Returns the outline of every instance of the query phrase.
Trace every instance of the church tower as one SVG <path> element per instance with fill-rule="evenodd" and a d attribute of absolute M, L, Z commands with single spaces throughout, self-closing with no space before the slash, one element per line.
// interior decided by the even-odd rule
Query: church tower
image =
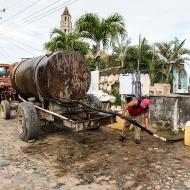
<path fill-rule="evenodd" d="M 65 7 L 63 14 L 61 16 L 60 29 L 67 34 L 71 32 L 72 32 L 72 27 L 71 16 L 69 12 L 67 7 Z"/>

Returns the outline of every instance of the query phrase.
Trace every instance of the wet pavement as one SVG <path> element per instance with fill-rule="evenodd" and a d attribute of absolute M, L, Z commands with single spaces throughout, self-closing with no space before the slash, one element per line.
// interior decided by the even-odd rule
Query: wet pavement
<path fill-rule="evenodd" d="M 110 190 L 129 190 L 127 189 L 142 190 L 147 189 L 154 190 L 163 189 L 186 190 L 190 189 L 190 147 L 183 146 L 183 142 L 179 142 L 172 144 L 167 144 L 156 139 L 146 134 L 142 133 L 142 141 L 141 145 L 135 145 L 133 137 L 133 132 L 130 132 L 128 137 L 123 144 L 118 142 L 119 135 L 119 131 L 106 128 L 105 127 L 98 130 L 83 132 L 85 133 L 73 133 L 69 130 L 50 127 L 44 129 L 40 136 L 36 141 L 32 141 L 28 143 L 21 141 L 18 137 L 16 129 L 16 119 L 5 121 L 0 119 L 0 190 L 11 189 L 11 190 L 20 189 L 32 190 L 35 189 L 62 189 L 66 190 L 69 189 L 73 190 L 77 189 Z"/>

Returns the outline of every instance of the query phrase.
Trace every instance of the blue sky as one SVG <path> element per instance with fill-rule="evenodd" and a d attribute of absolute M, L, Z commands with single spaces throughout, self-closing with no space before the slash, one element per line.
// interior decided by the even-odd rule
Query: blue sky
<path fill-rule="evenodd" d="M 125 18 L 126 26 L 129 35 L 132 39 L 133 44 L 137 43 L 139 34 L 146 37 L 149 42 L 167 41 L 171 40 L 175 37 L 177 37 L 181 40 L 186 39 L 186 47 L 190 48 L 190 16 L 189 12 L 190 2 L 189 0 L 114 0 L 73 0 L 68 3 L 74 2 L 71 5 L 63 4 L 69 0 L 62 0 L 0 0 L 1 9 L 6 8 L 6 13 L 0 13 L 2 18 L 0 22 L 0 62 L 3 63 L 18 61 L 22 58 L 35 56 L 43 54 L 43 45 L 49 38 L 50 31 L 55 27 L 59 27 L 60 17 L 64 9 L 64 5 L 68 5 L 69 10 L 72 16 L 73 23 L 78 17 L 87 12 L 93 12 L 103 17 L 106 17 L 115 12 L 119 13 Z M 36 14 L 28 18 L 25 18 L 44 8 L 52 3 L 50 7 L 40 11 L 37 15 L 43 14 L 46 11 L 50 12 L 54 7 L 60 6 L 59 10 L 47 16 L 32 23 L 31 24 L 29 18 L 34 18 Z M 22 10 L 31 5 L 31 7 L 24 11 Z"/>

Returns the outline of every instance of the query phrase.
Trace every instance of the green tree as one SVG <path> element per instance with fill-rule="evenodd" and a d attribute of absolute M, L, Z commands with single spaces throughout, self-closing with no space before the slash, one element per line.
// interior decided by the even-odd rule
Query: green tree
<path fill-rule="evenodd" d="M 101 48 L 101 44 L 105 49 L 109 44 L 110 39 L 115 37 L 119 34 L 124 34 L 125 32 L 125 25 L 124 20 L 122 16 L 116 13 L 112 15 L 105 19 L 104 18 L 100 18 L 97 14 L 91 13 L 86 13 L 77 20 L 75 24 L 76 26 L 76 31 L 82 35 L 85 39 L 89 39 L 93 41 L 95 44 L 95 49 L 96 69 L 99 69 L 99 61 L 98 57 L 100 56 Z"/>
<path fill-rule="evenodd" d="M 141 35 L 139 35 L 139 43 L 137 49 L 138 54 L 137 57 L 137 70 L 145 70 L 145 72 L 148 68 L 148 63 L 152 58 L 153 51 L 152 50 L 152 46 L 150 45 L 145 37 L 141 39 Z"/>
<path fill-rule="evenodd" d="M 139 36 L 139 44 L 137 45 L 129 46 L 126 51 L 125 56 L 125 66 L 129 72 L 130 71 L 133 72 L 134 70 L 138 70 L 144 73 L 149 73 L 152 85 L 155 82 L 160 82 L 160 77 L 162 73 L 159 71 L 162 63 L 159 57 L 156 53 L 155 51 L 155 47 L 148 43 L 148 42 L 145 37 L 141 39 L 141 36 Z"/>
<path fill-rule="evenodd" d="M 123 35 L 119 36 L 120 35 L 116 36 L 116 38 L 112 40 L 112 47 L 113 51 L 112 56 L 115 57 L 115 61 L 118 62 L 120 62 L 121 65 L 123 68 L 124 64 L 126 53 L 130 43 L 131 43 L 131 39 L 126 37 L 128 36 L 127 35 Z"/>
<path fill-rule="evenodd" d="M 67 34 L 63 32 L 60 29 L 54 28 L 50 35 L 50 41 L 44 44 L 46 50 L 53 52 L 58 51 L 67 50 L 78 51 L 80 54 L 85 55 L 88 53 L 89 49 L 89 45 L 87 42 L 83 42 L 80 35 L 76 33 L 71 33 Z"/>
<path fill-rule="evenodd" d="M 189 50 L 185 48 L 184 49 L 185 41 L 186 40 L 180 41 L 179 39 L 175 38 L 174 40 L 168 42 L 164 42 L 158 43 L 155 44 L 157 48 L 157 54 L 159 55 L 160 59 L 163 63 L 162 70 L 162 72 L 165 76 L 165 83 L 170 83 L 172 79 L 172 72 L 173 64 L 175 63 L 179 63 L 180 59 L 180 56 L 186 53 L 189 53 Z"/>
<path fill-rule="evenodd" d="M 152 86 L 155 82 L 161 82 L 162 78 L 163 77 L 159 77 L 162 76 L 162 72 L 160 72 L 160 71 L 162 67 L 162 62 L 159 57 L 156 53 L 156 49 L 154 44 L 152 47 L 151 53 L 151 57 L 152 55 L 151 59 L 146 60 L 148 61 L 148 72 L 150 77 L 151 83 Z"/>
<path fill-rule="evenodd" d="M 137 46 L 132 45 L 134 46 L 129 46 L 127 49 L 125 56 L 124 67 L 125 67 L 130 71 L 136 70 L 137 66 L 138 54 L 138 50 Z"/>
<path fill-rule="evenodd" d="M 149 68 L 148 62 L 152 59 L 152 47 L 144 37 L 142 40 L 140 36 L 139 39 L 139 43 L 138 45 L 128 46 L 128 47 L 125 54 L 125 67 L 126 67 L 130 70 L 138 70 L 148 72 Z"/>
<path fill-rule="evenodd" d="M 94 71 L 96 68 L 96 62 L 94 58 L 92 58 L 88 57 L 87 59 L 86 57 L 86 63 L 88 67 L 89 67 L 91 71 Z M 103 59 L 100 59 L 99 65 L 99 69 L 102 70 L 104 70 L 105 69 L 107 65 L 107 61 Z"/>

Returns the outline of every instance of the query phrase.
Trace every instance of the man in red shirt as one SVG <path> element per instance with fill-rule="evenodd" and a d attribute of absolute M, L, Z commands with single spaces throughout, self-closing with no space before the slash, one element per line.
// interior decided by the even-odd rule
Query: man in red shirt
<path fill-rule="evenodd" d="M 134 119 L 139 123 L 144 123 L 145 126 L 148 130 L 149 128 L 149 106 L 151 102 L 150 101 L 148 98 L 134 98 L 133 100 L 128 103 L 124 107 L 122 115 L 125 116 L 129 117 L 130 119 Z M 131 124 L 127 121 L 124 127 L 123 128 L 122 135 L 121 135 L 119 140 L 123 142 L 127 134 L 127 132 Z M 141 143 L 140 139 L 140 135 L 141 129 L 135 126 L 134 125 L 135 129 L 135 142 L 136 144 L 140 144 Z"/>

